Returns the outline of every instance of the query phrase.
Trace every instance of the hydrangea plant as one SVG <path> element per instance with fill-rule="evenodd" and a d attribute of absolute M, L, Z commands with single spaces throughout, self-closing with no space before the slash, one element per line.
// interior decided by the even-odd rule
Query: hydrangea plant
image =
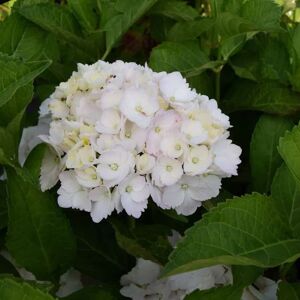
<path fill-rule="evenodd" d="M 298 299 L 300 295 L 299 270 L 300 244 L 300 139 L 299 112 L 300 10 L 298 0 L 15 0 L 0 5 L 0 299 L 70 300 L 87 299 L 130 299 L 191 300 L 195 299 L 266 300 Z"/>

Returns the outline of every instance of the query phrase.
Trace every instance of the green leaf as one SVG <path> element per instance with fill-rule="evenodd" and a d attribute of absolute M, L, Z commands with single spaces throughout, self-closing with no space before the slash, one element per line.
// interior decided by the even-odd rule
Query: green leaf
<path fill-rule="evenodd" d="M 23 62 L 19 60 L 0 53 L 0 107 L 7 103 L 14 95 L 19 88 L 29 84 L 36 77 L 49 67 L 52 62 L 48 60 L 28 62 Z"/>
<path fill-rule="evenodd" d="M 26 300 L 54 300 L 54 298 L 48 294 L 47 294 L 36 288 L 26 283 L 21 283 L 14 280 L 10 278 L 3 278 L 5 279 L 0 279 L 0 299 L 11 300 L 15 300 L 19 299 Z"/>
<path fill-rule="evenodd" d="M 164 226 L 160 225 L 137 225 L 132 228 L 116 219 L 112 221 L 112 223 L 115 230 L 116 238 L 119 245 L 122 248 L 128 253 L 135 257 L 138 257 L 153 261 L 163 265 L 167 262 L 168 256 L 172 250 L 172 248 L 167 238 L 168 235 L 171 235 L 170 229 Z"/>
<path fill-rule="evenodd" d="M 13 13 L 10 17 L 5 20 L 2 24 L 0 22 L 0 33 L 1 37 L 0 46 L 0 51 L 17 58 L 21 58 L 26 61 L 35 61 L 47 59 L 58 60 L 60 56 L 57 42 L 53 35 L 46 32 L 39 27 L 30 22 L 17 13 Z"/>
<path fill-rule="evenodd" d="M 256 83 L 246 80 L 236 80 L 227 92 L 224 97 L 223 107 L 228 113 L 231 112 L 243 110 L 251 110 L 260 111 L 273 114 L 282 115 L 291 115 L 300 111 L 300 106 L 299 95 L 288 88 L 275 82 L 264 82 Z"/>
<path fill-rule="evenodd" d="M 248 286 L 254 282 L 259 276 L 263 274 L 263 269 L 252 266 L 243 266 L 235 265 L 231 267 L 233 278 L 233 282 L 234 286 L 239 287 L 244 287 Z"/>
<path fill-rule="evenodd" d="M 107 300 L 116 300 L 123 299 L 121 295 L 120 295 L 118 291 L 118 286 L 113 289 L 111 289 L 103 287 L 86 287 L 66 297 L 62 298 L 64 300 L 102 300 L 100 299 Z"/>
<path fill-rule="evenodd" d="M 7 199 L 6 182 L 4 181 L 0 181 L 0 230 L 7 226 Z"/>
<path fill-rule="evenodd" d="M 203 18 L 203 19 L 191 21 L 187 21 L 177 22 L 169 31 L 167 36 L 167 40 L 176 42 L 180 42 L 195 39 L 200 36 L 205 32 L 209 30 L 213 25 L 214 24 L 214 20 L 209 18 Z"/>
<path fill-rule="evenodd" d="M 121 249 L 119 247 L 115 239 L 113 230 L 109 224 L 102 222 L 100 224 L 96 224 L 91 221 L 89 216 L 75 214 L 71 220 L 72 227 L 75 233 L 77 241 L 77 254 L 74 267 L 83 273 L 100 280 L 102 282 L 110 282 L 115 280 L 119 280 L 120 276 L 125 273 L 131 266 L 128 261 L 128 255 Z"/>
<path fill-rule="evenodd" d="M 118 0 L 115 5 L 116 9 L 120 11 L 120 13 L 114 16 L 108 20 L 103 29 L 106 31 L 106 51 L 105 55 L 106 57 L 115 44 L 128 29 L 149 10 L 157 0 Z"/>
<path fill-rule="evenodd" d="M 261 31 L 276 31 L 280 30 L 280 26 L 281 8 L 272 0 L 252 0 L 242 1 L 228 0 L 224 1 L 216 0 L 212 0 L 213 14 L 216 19 L 216 30 L 223 38 L 227 38 L 231 36 L 246 32 Z"/>
<path fill-rule="evenodd" d="M 15 276 L 19 276 L 19 274 L 18 272 L 12 264 L 5 258 L 1 255 L 0 256 L 0 274 L 10 274 Z"/>
<path fill-rule="evenodd" d="M 295 179 L 285 164 L 282 165 L 277 171 L 272 184 L 272 196 L 274 200 L 274 203 L 278 209 L 281 213 L 283 217 L 284 222 L 290 225 L 294 233 L 294 236 L 300 237 L 300 184 Z"/>
<path fill-rule="evenodd" d="M 21 6 L 17 11 L 25 18 L 39 26 L 46 31 L 51 33 L 61 40 L 76 45 L 83 53 L 87 51 L 86 56 L 90 55 L 94 55 L 97 50 L 98 49 L 94 49 L 93 44 L 88 40 L 83 38 L 81 30 L 79 24 L 76 19 L 72 14 L 66 7 L 62 5 L 58 5 L 54 3 L 40 3 L 40 4 Z"/>
<path fill-rule="evenodd" d="M 0 163 L 12 166 L 17 166 L 18 164 L 18 145 L 20 133 L 20 126 L 24 111 L 22 111 L 16 115 L 10 122 L 6 127 L 0 127 Z"/>
<path fill-rule="evenodd" d="M 195 19 L 195 18 L 199 16 L 198 12 L 192 6 L 188 5 L 185 1 L 177 0 L 159 0 L 153 7 L 150 11 L 150 14 L 160 14 L 175 20 L 180 21 L 191 21 Z"/>
<path fill-rule="evenodd" d="M 178 243 L 177 247 L 170 256 L 169 261 L 163 272 L 163 276 L 169 276 L 175 274 L 194 270 L 216 264 L 249 265 L 257 266 L 262 268 L 273 267 L 283 263 L 295 261 L 300 255 L 300 240 L 293 237 L 291 232 L 287 225 L 281 219 L 270 198 L 256 193 L 241 197 L 237 197 L 220 204 L 204 215 L 203 218 L 187 231 L 183 240 Z"/>
<path fill-rule="evenodd" d="M 291 66 L 289 54 L 286 47 L 286 43 L 276 38 L 271 37 L 267 35 L 262 34 L 257 36 L 253 39 L 248 41 L 242 51 L 232 58 L 230 62 L 237 75 L 243 78 L 259 81 L 265 80 L 279 80 L 284 83 L 288 83 L 291 71 Z"/>
<path fill-rule="evenodd" d="M 282 280 L 279 284 L 278 289 L 277 296 L 278 294 L 278 300 L 300 300 L 300 284 L 298 283 L 290 283 L 283 281 Z"/>
<path fill-rule="evenodd" d="M 18 114 L 22 112 L 28 105 L 31 101 L 33 97 L 33 87 L 32 83 L 30 83 L 18 89 L 12 97 L 6 104 L 1 107 L 0 108 L 0 126 L 7 126 L 12 119 Z"/>
<path fill-rule="evenodd" d="M 200 48 L 200 44 L 196 41 L 188 41 L 183 43 L 169 42 L 164 42 L 152 50 L 149 62 L 150 67 L 156 71 L 164 71 L 168 72 L 177 71 L 185 73 L 191 73 L 189 72 L 198 73 L 199 69 L 209 62 L 208 58 L 204 52 Z"/>
<path fill-rule="evenodd" d="M 296 126 L 292 129 L 292 130 L 288 132 L 280 139 L 279 144 L 279 149 L 278 147 L 279 152 L 286 164 L 291 173 L 292 173 L 297 180 L 300 185 L 300 125 Z"/>
<path fill-rule="evenodd" d="M 87 31 L 91 31 L 97 29 L 100 17 L 97 14 L 98 9 L 97 6 L 97 1 L 91 0 L 68 0 L 68 4 L 71 10 L 83 28 Z"/>
<path fill-rule="evenodd" d="M 262 193 L 267 193 L 269 192 L 273 177 L 277 168 L 281 165 L 282 161 L 277 149 L 279 142 L 279 138 L 284 135 L 285 132 L 293 127 L 293 122 L 285 118 L 267 115 L 262 115 L 257 123 L 252 136 L 250 147 L 250 159 L 252 183 L 253 190 Z"/>
<path fill-rule="evenodd" d="M 184 298 L 184 300 L 197 300 L 201 299 L 210 300 L 215 300 L 220 299 L 227 300 L 240 300 L 243 292 L 243 287 L 236 288 L 238 287 L 234 286 L 230 286 L 221 287 L 217 288 L 213 288 L 208 290 L 204 290 L 200 291 L 198 290 L 189 295 Z"/>
<path fill-rule="evenodd" d="M 0 51 L 7 54 L 12 55 L 17 47 L 28 25 L 28 22 L 23 18 L 17 14 L 12 14 L 9 18 L 4 19 L 6 20 L 0 23 L 0 32 L 1 36 L 0 43 Z"/>
<path fill-rule="evenodd" d="M 40 279 L 49 279 L 64 272 L 70 265 L 75 255 L 76 247 L 74 237 L 70 226 L 66 218 L 56 204 L 56 200 L 52 197 L 50 193 L 43 193 L 30 183 L 24 181 L 21 177 L 17 176 L 13 170 L 8 169 L 8 190 L 9 194 L 8 203 L 8 214 L 9 218 L 7 240 L 7 247 L 9 251 L 18 263 L 33 273 Z"/>

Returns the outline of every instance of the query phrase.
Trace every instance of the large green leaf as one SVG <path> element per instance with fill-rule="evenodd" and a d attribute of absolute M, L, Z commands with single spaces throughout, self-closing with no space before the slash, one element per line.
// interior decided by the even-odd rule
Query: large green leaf
<path fill-rule="evenodd" d="M 0 22 L 0 33 L 1 37 L 0 46 L 0 52 L 6 53 L 15 57 L 20 57 L 26 61 L 35 61 L 45 59 L 49 59 L 56 60 L 59 56 L 57 48 L 57 43 L 53 36 L 39 27 L 35 25 L 28 21 L 20 15 L 15 12 L 11 17 L 7 18 L 2 24 Z"/>
<path fill-rule="evenodd" d="M 177 247 L 170 256 L 169 261 L 164 270 L 163 275 L 167 276 L 217 264 L 250 265 L 266 268 L 276 266 L 283 263 L 293 261 L 300 257 L 300 240 L 293 237 L 292 233 L 287 224 L 280 219 L 279 213 L 274 206 L 271 198 L 256 193 L 230 200 L 217 206 L 204 215 L 202 219 L 187 231 L 183 240 L 178 243 Z"/>
<path fill-rule="evenodd" d="M 281 8 L 272 0 L 250 0 L 244 1 L 228 0 L 224 1 L 216 0 L 211 0 L 212 3 L 213 13 L 216 19 L 216 30 L 225 38 L 244 32 L 255 31 L 268 31 L 279 30 L 280 26 Z"/>
<path fill-rule="evenodd" d="M 180 0 L 159 0 L 153 7 L 150 11 L 151 14 L 160 14 L 175 20 L 180 21 L 191 21 L 198 17 L 199 15 L 196 9 L 189 5 L 184 1 Z"/>
<path fill-rule="evenodd" d="M 13 119 L 17 114 L 22 112 L 27 106 L 31 101 L 33 97 L 33 87 L 32 83 L 30 83 L 18 89 L 17 90 L 10 100 L 4 105 L 0 108 L 0 126 L 7 126 Z"/>
<path fill-rule="evenodd" d="M 0 276 L 4 274 L 9 274 L 15 276 L 19 276 L 19 274 L 18 272 L 11 262 L 10 262 L 5 258 L 1 255 L 0 256 Z"/>
<path fill-rule="evenodd" d="M 204 290 L 200 291 L 198 290 L 189 295 L 184 298 L 184 300 L 197 300 L 201 299 L 210 300 L 215 300 L 219 299 L 228 300 L 241 300 L 241 298 L 243 291 L 243 287 L 238 287 L 234 285 L 233 286 L 228 286 L 216 288 L 213 288 L 208 290 Z"/>
<path fill-rule="evenodd" d="M 0 230 L 7 226 L 7 195 L 6 186 L 6 182 L 2 181 L 0 181 Z"/>
<path fill-rule="evenodd" d="M 115 4 L 115 8 L 120 12 L 116 15 L 115 15 L 106 22 L 104 29 L 106 32 L 106 52 L 105 56 L 108 54 L 115 44 L 128 29 L 149 10 L 157 0 L 118 0 Z"/>
<path fill-rule="evenodd" d="M 14 280 L 10 278 L 2 278 L 4 279 L 0 279 L 0 299 L 11 300 L 54 300 L 54 298 L 48 294 L 24 282 L 24 283 L 19 282 Z"/>
<path fill-rule="evenodd" d="M 0 53 L 0 107 L 7 103 L 14 95 L 19 88 L 24 86 L 28 84 L 36 77 L 44 71 L 51 63 L 51 61 L 47 60 L 27 62 L 26 63 L 19 60 Z"/>
<path fill-rule="evenodd" d="M 17 165 L 18 157 L 18 145 L 20 133 L 20 126 L 24 111 L 22 111 L 16 115 L 9 123 L 8 125 L 4 127 L 0 127 L 0 164 L 4 164 L 12 166 Z"/>
<path fill-rule="evenodd" d="M 99 15 L 97 14 L 98 10 L 97 5 L 97 1 L 91 0 L 69 0 L 68 3 L 69 6 L 79 22 L 84 29 L 88 31 L 91 31 L 96 29 L 99 23 L 99 19 L 100 19 Z"/>
<path fill-rule="evenodd" d="M 133 256 L 142 258 L 156 262 L 163 265 L 167 262 L 168 256 L 172 250 L 172 248 L 166 236 L 171 235 L 170 231 L 167 227 L 160 225 L 137 225 L 132 228 L 116 219 L 112 221 L 115 232 L 117 241 L 121 248 Z"/>
<path fill-rule="evenodd" d="M 213 26 L 214 22 L 214 20 L 210 18 L 203 18 L 203 19 L 191 21 L 187 21 L 177 22 L 169 31 L 167 37 L 168 40 L 176 42 L 180 42 L 190 40 L 192 40 L 198 37 L 202 34 L 207 31 Z"/>
<path fill-rule="evenodd" d="M 295 236 L 300 237 L 300 184 L 295 179 L 285 164 L 282 165 L 277 171 L 272 184 L 272 195 L 274 202 L 278 209 L 281 213 L 285 222 L 289 224 L 293 231 Z"/>
<path fill-rule="evenodd" d="M 86 287 L 66 297 L 62 298 L 64 300 L 102 300 L 100 299 L 107 300 L 118 300 L 125 299 L 119 294 L 118 287 L 114 287 L 114 289 L 110 288 L 100 287 Z"/>
<path fill-rule="evenodd" d="M 20 265 L 32 272 L 40 279 L 48 279 L 65 271 L 70 265 L 74 258 L 76 249 L 75 240 L 70 226 L 66 218 L 56 204 L 56 200 L 52 197 L 50 193 L 43 193 L 30 183 L 26 182 L 12 170 L 10 169 L 8 173 L 8 190 L 9 194 L 8 201 L 8 217 L 9 215 L 7 242 L 7 247 L 12 255 Z"/>
<path fill-rule="evenodd" d="M 77 254 L 75 263 L 75 267 L 81 272 L 99 280 L 102 282 L 110 282 L 115 280 L 119 280 L 120 276 L 125 273 L 130 267 L 128 260 L 128 256 L 118 245 L 115 239 L 113 230 L 109 224 L 102 222 L 100 224 L 96 224 L 91 221 L 89 216 L 75 214 L 71 220 L 72 227 L 75 233 L 77 241 Z"/>
<path fill-rule="evenodd" d="M 287 132 L 280 140 L 279 145 L 279 152 L 292 174 L 294 175 L 300 185 L 300 125 L 294 127 L 291 131 Z"/>
<path fill-rule="evenodd" d="M 288 88 L 275 82 L 263 82 L 257 83 L 241 79 L 239 80 L 235 80 L 234 84 L 228 90 L 224 97 L 223 107 L 228 112 L 232 112 L 242 110 L 252 110 L 265 112 L 280 115 L 291 115 L 300 111 L 300 101 L 299 94 L 292 91 Z"/>
<path fill-rule="evenodd" d="M 33 5 L 27 5 L 19 7 L 17 10 L 22 16 L 39 26 L 46 31 L 47 31 L 58 37 L 60 40 L 76 45 L 79 50 L 88 57 L 88 55 L 95 55 L 98 51 L 98 49 L 94 48 L 94 44 L 90 41 L 83 38 L 80 26 L 76 19 L 68 9 L 64 6 L 48 2 L 50 3 L 41 3 Z"/>
<path fill-rule="evenodd" d="M 267 35 L 262 34 L 257 36 L 253 39 L 248 41 L 242 51 L 232 58 L 230 62 L 237 75 L 244 78 L 258 81 L 265 80 L 279 80 L 282 82 L 287 83 L 290 77 L 291 69 L 290 59 L 285 43 L 276 38 L 271 37 Z"/>
<path fill-rule="evenodd" d="M 282 161 L 277 149 L 279 142 L 279 138 L 288 130 L 293 127 L 293 122 L 285 118 L 267 115 L 262 115 L 257 123 L 252 136 L 250 147 L 250 158 L 252 182 L 252 186 L 253 190 L 262 193 L 267 193 L 269 192 L 273 177 L 277 168 L 281 165 Z"/>
<path fill-rule="evenodd" d="M 177 71 L 187 73 L 193 72 L 194 73 L 200 72 L 203 67 L 209 62 L 209 60 L 205 53 L 200 49 L 200 44 L 196 41 L 187 41 L 182 43 L 172 42 L 164 42 L 152 50 L 149 63 L 150 67 L 156 71 L 168 71 L 166 72 Z"/>
<path fill-rule="evenodd" d="M 277 293 L 278 299 L 279 300 L 300 300 L 300 284 L 298 283 L 290 283 L 283 281 L 282 280 L 279 284 Z"/>

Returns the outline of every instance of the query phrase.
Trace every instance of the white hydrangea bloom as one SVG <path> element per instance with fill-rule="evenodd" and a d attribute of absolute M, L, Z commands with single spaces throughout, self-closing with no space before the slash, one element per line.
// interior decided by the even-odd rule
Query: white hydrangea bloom
<path fill-rule="evenodd" d="M 115 211 L 119 212 L 123 210 L 128 214 L 138 218 L 147 206 L 149 194 L 156 205 L 164 209 L 175 209 L 179 214 L 190 215 L 206 200 L 217 195 L 220 189 L 222 178 L 236 175 L 242 149 L 232 143 L 229 137 L 230 122 L 228 117 L 221 112 L 216 101 L 194 91 L 179 72 L 168 73 L 164 72 L 158 73 L 154 72 L 147 66 L 119 61 L 112 63 L 99 61 L 92 65 L 78 64 L 78 68 L 66 82 L 62 82 L 48 98 L 40 105 L 40 120 L 37 127 L 25 129 L 19 151 L 22 164 L 31 150 L 41 141 L 47 143 L 50 149 L 42 162 L 40 181 L 42 190 L 51 189 L 59 180 L 61 185 L 58 191 L 58 202 L 60 206 L 73 208 L 89 211 L 94 222 L 99 222 Z M 131 192 L 125 191 L 128 186 L 133 187 Z"/>
<path fill-rule="evenodd" d="M 267 300 L 273 300 L 277 299 L 278 282 L 276 282 L 268 278 L 261 276 L 254 282 L 254 285 L 251 285 L 244 289 L 243 294 L 241 300 L 258 300 L 262 299 Z"/>
<path fill-rule="evenodd" d="M 120 199 L 123 207 L 129 216 L 131 215 L 138 219 L 141 215 L 142 211 L 144 211 L 147 206 L 148 200 L 149 194 L 150 196 L 149 188 L 146 182 L 145 177 L 138 175 L 132 175 L 128 177 L 123 181 L 119 185 L 118 190 L 120 194 Z"/>
<path fill-rule="evenodd" d="M 71 207 L 89 212 L 91 211 L 91 202 L 88 196 L 88 190 L 80 185 L 76 178 L 76 175 L 74 171 L 63 171 L 59 176 L 60 181 L 62 186 L 58 189 L 58 204 L 62 207 L 67 208 Z"/>
<path fill-rule="evenodd" d="M 194 271 L 176 275 L 163 279 L 159 279 L 162 269 L 162 267 L 151 261 L 138 258 L 136 265 L 128 274 L 122 276 L 120 282 L 123 287 L 121 288 L 120 293 L 124 296 L 134 300 L 144 300 L 149 299 L 158 300 L 162 299 L 167 300 L 183 300 L 185 296 L 197 290 L 204 290 L 223 285 L 227 285 L 232 283 L 232 276 L 230 268 L 220 265 L 204 268 Z M 176 233 L 176 241 L 181 236 Z"/>

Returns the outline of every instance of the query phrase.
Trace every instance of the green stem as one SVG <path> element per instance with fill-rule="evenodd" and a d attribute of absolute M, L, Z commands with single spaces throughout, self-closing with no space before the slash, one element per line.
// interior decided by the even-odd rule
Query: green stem
<path fill-rule="evenodd" d="M 107 49 L 106 50 L 101 59 L 101 60 L 105 60 L 109 54 L 110 53 L 110 49 L 109 48 Z"/>
<path fill-rule="evenodd" d="M 219 70 L 216 72 L 215 85 L 215 97 L 217 102 L 219 103 L 220 99 L 220 88 L 221 74 L 221 70 Z"/>

